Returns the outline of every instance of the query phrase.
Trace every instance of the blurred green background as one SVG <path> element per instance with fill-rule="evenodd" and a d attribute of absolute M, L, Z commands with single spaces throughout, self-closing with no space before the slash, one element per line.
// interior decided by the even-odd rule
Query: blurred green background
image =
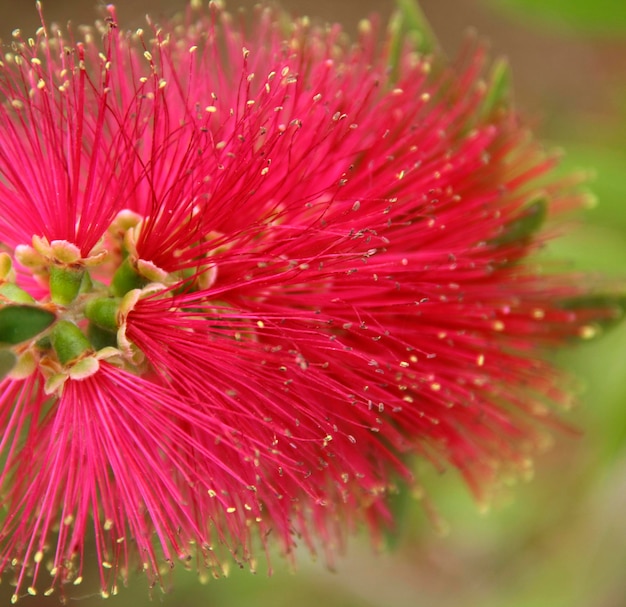
<path fill-rule="evenodd" d="M 538 459 L 536 475 L 531 483 L 521 483 L 500 495 L 488 515 L 480 512 L 455 474 L 425 474 L 429 494 L 445 524 L 432 525 L 418 502 L 406 503 L 395 547 L 381 554 L 372 553 L 367 538 L 356 536 L 336 563 L 336 573 L 302 553 L 296 574 L 287 571 L 278 555 L 273 559 L 274 575 L 269 578 L 261 565 L 257 576 L 234 569 L 229 578 L 200 585 L 195 574 L 178 569 L 173 574 L 173 590 L 165 594 L 155 589 L 149 599 L 145 580 L 139 575 L 107 605 L 139 607 L 156 604 L 172 607 L 225 606 L 426 607 L 624 607 L 626 603 L 626 324 L 596 342 L 559 354 L 560 360 L 585 387 L 578 407 L 566 414 L 566 420 L 582 430 L 580 436 L 557 435 L 553 449 Z M 513 68 L 517 104 L 546 142 L 566 149 L 564 168 L 594 169 L 593 189 L 601 201 L 566 238 L 551 247 L 572 262 L 575 267 L 626 276 L 626 2 L 617 0 L 421 0 L 422 7 L 447 52 L 454 57 L 469 26 L 491 41 L 493 55 L 507 55 Z M 373 11 L 388 15 L 394 6 L 392 0 L 283 0 L 282 5 L 292 12 L 344 23 L 353 32 L 359 19 Z M 139 27 L 147 11 L 156 16 L 174 13 L 186 3 L 182 0 L 119 0 L 118 5 L 122 27 Z M 0 35 L 6 41 L 14 27 L 30 32 L 38 26 L 34 3 L 0 0 Z M 43 0 L 48 20 L 91 22 L 96 14 L 95 2 L 80 0 Z M 83 584 L 71 599 L 82 607 L 102 604 L 98 591 Z M 57 605 L 55 598 L 26 597 L 20 605 Z M 8 604 L 12 589 L 0 585 L 0 605 Z M 228 0 L 230 9 L 252 2 Z"/>

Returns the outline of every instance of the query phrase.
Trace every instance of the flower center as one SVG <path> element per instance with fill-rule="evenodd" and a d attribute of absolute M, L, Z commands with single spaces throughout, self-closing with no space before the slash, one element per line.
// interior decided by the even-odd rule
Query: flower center
<path fill-rule="evenodd" d="M 5 252 L 0 253 L 0 378 L 24 379 L 39 369 L 46 380 L 45 390 L 48 394 L 59 393 L 67 379 L 81 380 L 98 372 L 101 359 L 106 359 L 137 374 L 147 370 L 143 354 L 126 336 L 127 317 L 140 299 L 161 292 L 165 294 L 170 286 L 189 289 L 202 289 L 213 285 L 217 271 L 215 263 L 208 260 L 191 271 L 167 272 L 151 262 L 140 258 L 137 246 L 145 220 L 134 212 L 126 210 L 119 213 L 98 245 L 84 257 L 76 245 L 65 240 L 48 241 L 45 237 L 33 236 L 31 245 L 17 245 L 13 257 L 30 275 L 33 284 L 42 288 L 44 295 L 37 299 L 21 286 L 10 255 Z"/>

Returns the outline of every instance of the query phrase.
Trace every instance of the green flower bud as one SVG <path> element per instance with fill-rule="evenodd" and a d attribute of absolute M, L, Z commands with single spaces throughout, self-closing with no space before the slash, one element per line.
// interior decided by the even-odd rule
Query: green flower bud
<path fill-rule="evenodd" d="M 121 300 L 117 298 L 100 297 L 89 301 L 86 306 L 85 311 L 85 316 L 99 327 L 113 332 L 117 331 L 118 327 L 117 317 Z"/>
<path fill-rule="evenodd" d="M 149 281 L 137 272 L 128 257 L 118 268 L 113 277 L 111 284 L 111 290 L 113 294 L 118 297 L 123 297 L 125 294 L 134 289 L 139 289 L 145 286 Z"/>
<path fill-rule="evenodd" d="M 55 324 L 50 334 L 52 346 L 61 364 L 66 365 L 74 361 L 87 352 L 93 351 L 93 346 L 78 326 L 71 322 L 66 320 L 61 320 Z"/>
<path fill-rule="evenodd" d="M 52 265 L 50 268 L 49 286 L 52 301 L 61 305 L 66 306 L 72 303 L 79 293 L 85 271 L 82 268 L 77 270 L 62 266 Z"/>

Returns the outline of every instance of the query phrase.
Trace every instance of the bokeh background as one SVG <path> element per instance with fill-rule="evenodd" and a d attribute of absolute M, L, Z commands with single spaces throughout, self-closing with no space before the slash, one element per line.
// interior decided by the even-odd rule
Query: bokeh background
<path fill-rule="evenodd" d="M 270 578 L 262 566 L 257 575 L 233 569 L 229 577 L 201 585 L 195 574 L 178 568 L 173 574 L 173 589 L 165 594 L 158 589 L 149 594 L 145 580 L 140 575 L 106 603 L 112 607 L 159 605 L 170 607 L 272 606 L 389 607 L 626 607 L 626 324 L 597 341 L 559 355 L 560 361 L 584 387 L 577 407 L 565 416 L 581 433 L 557 436 L 553 448 L 539 459 L 534 479 L 502 491 L 487 514 L 477 507 L 455 474 L 425 473 L 429 496 L 438 510 L 439 524 L 433 524 L 417 501 L 399 499 L 400 524 L 388 550 L 374 555 L 366 537 L 355 537 L 333 571 L 302 554 L 297 572 L 287 571 L 278 555 L 273 559 L 274 573 Z M 507 55 L 513 68 L 516 103 L 547 143 L 565 149 L 564 168 L 594 170 L 591 186 L 601 203 L 581 217 L 579 225 L 549 251 L 569 259 L 573 267 L 611 274 L 626 285 L 626 2 L 617 0 L 421 0 L 422 7 L 447 53 L 454 57 L 469 27 L 491 42 L 493 56 Z M 388 17 L 394 6 L 393 0 L 283 0 L 283 6 L 294 13 L 342 23 L 353 33 L 360 18 L 374 11 Z M 185 6 L 185 0 L 118 0 L 121 27 L 140 27 L 146 11 L 157 17 L 170 15 Z M 15 26 L 27 33 L 39 26 L 34 1 L 0 0 L 0 36 L 6 42 Z M 92 22 L 98 13 L 94 0 L 43 0 L 48 21 Z M 102 604 L 97 588 L 82 584 L 69 603 L 84 607 Z M 25 597 L 20 604 L 29 607 L 58 605 L 56 598 Z M 0 588 L 0 605 L 8 605 L 12 591 L 5 582 Z M 227 0 L 229 8 L 251 5 L 244 0 Z"/>

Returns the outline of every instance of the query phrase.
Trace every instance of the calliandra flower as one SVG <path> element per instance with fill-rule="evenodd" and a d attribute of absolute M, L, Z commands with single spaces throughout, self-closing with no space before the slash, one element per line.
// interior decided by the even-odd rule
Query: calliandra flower
<path fill-rule="evenodd" d="M 621 311 L 616 299 L 589 294 L 580 277 L 540 272 L 534 254 L 546 238 L 539 225 L 585 202 L 574 181 L 549 178 L 555 159 L 534 142 L 514 111 L 483 79 L 486 60 L 481 46 L 469 47 L 454 67 L 366 21 L 352 44 L 337 26 L 319 28 L 267 8 L 259 9 L 250 28 L 237 23 L 214 1 L 203 9 L 196 1 L 183 17 L 128 34 L 119 28 L 113 7 L 96 27 L 65 34 L 44 23 L 32 40 L 17 32 L 0 65 L 0 236 L 2 379 L 0 390 L 1 505 L 0 570 L 17 587 L 12 598 L 80 583 L 95 553 L 103 597 L 115 592 L 137 567 L 156 584 L 176 560 L 218 574 L 230 559 L 254 569 L 259 554 L 277 544 L 291 559 L 297 542 L 332 556 L 355 525 L 366 523 L 375 537 L 391 522 L 386 493 L 399 480 L 412 485 L 413 456 L 458 469 L 479 498 L 501 469 L 526 471 L 530 455 L 544 440 L 543 422 L 554 423 L 550 404 L 569 402 L 559 375 L 546 360 L 545 350 L 579 337 L 590 337 Z"/>

